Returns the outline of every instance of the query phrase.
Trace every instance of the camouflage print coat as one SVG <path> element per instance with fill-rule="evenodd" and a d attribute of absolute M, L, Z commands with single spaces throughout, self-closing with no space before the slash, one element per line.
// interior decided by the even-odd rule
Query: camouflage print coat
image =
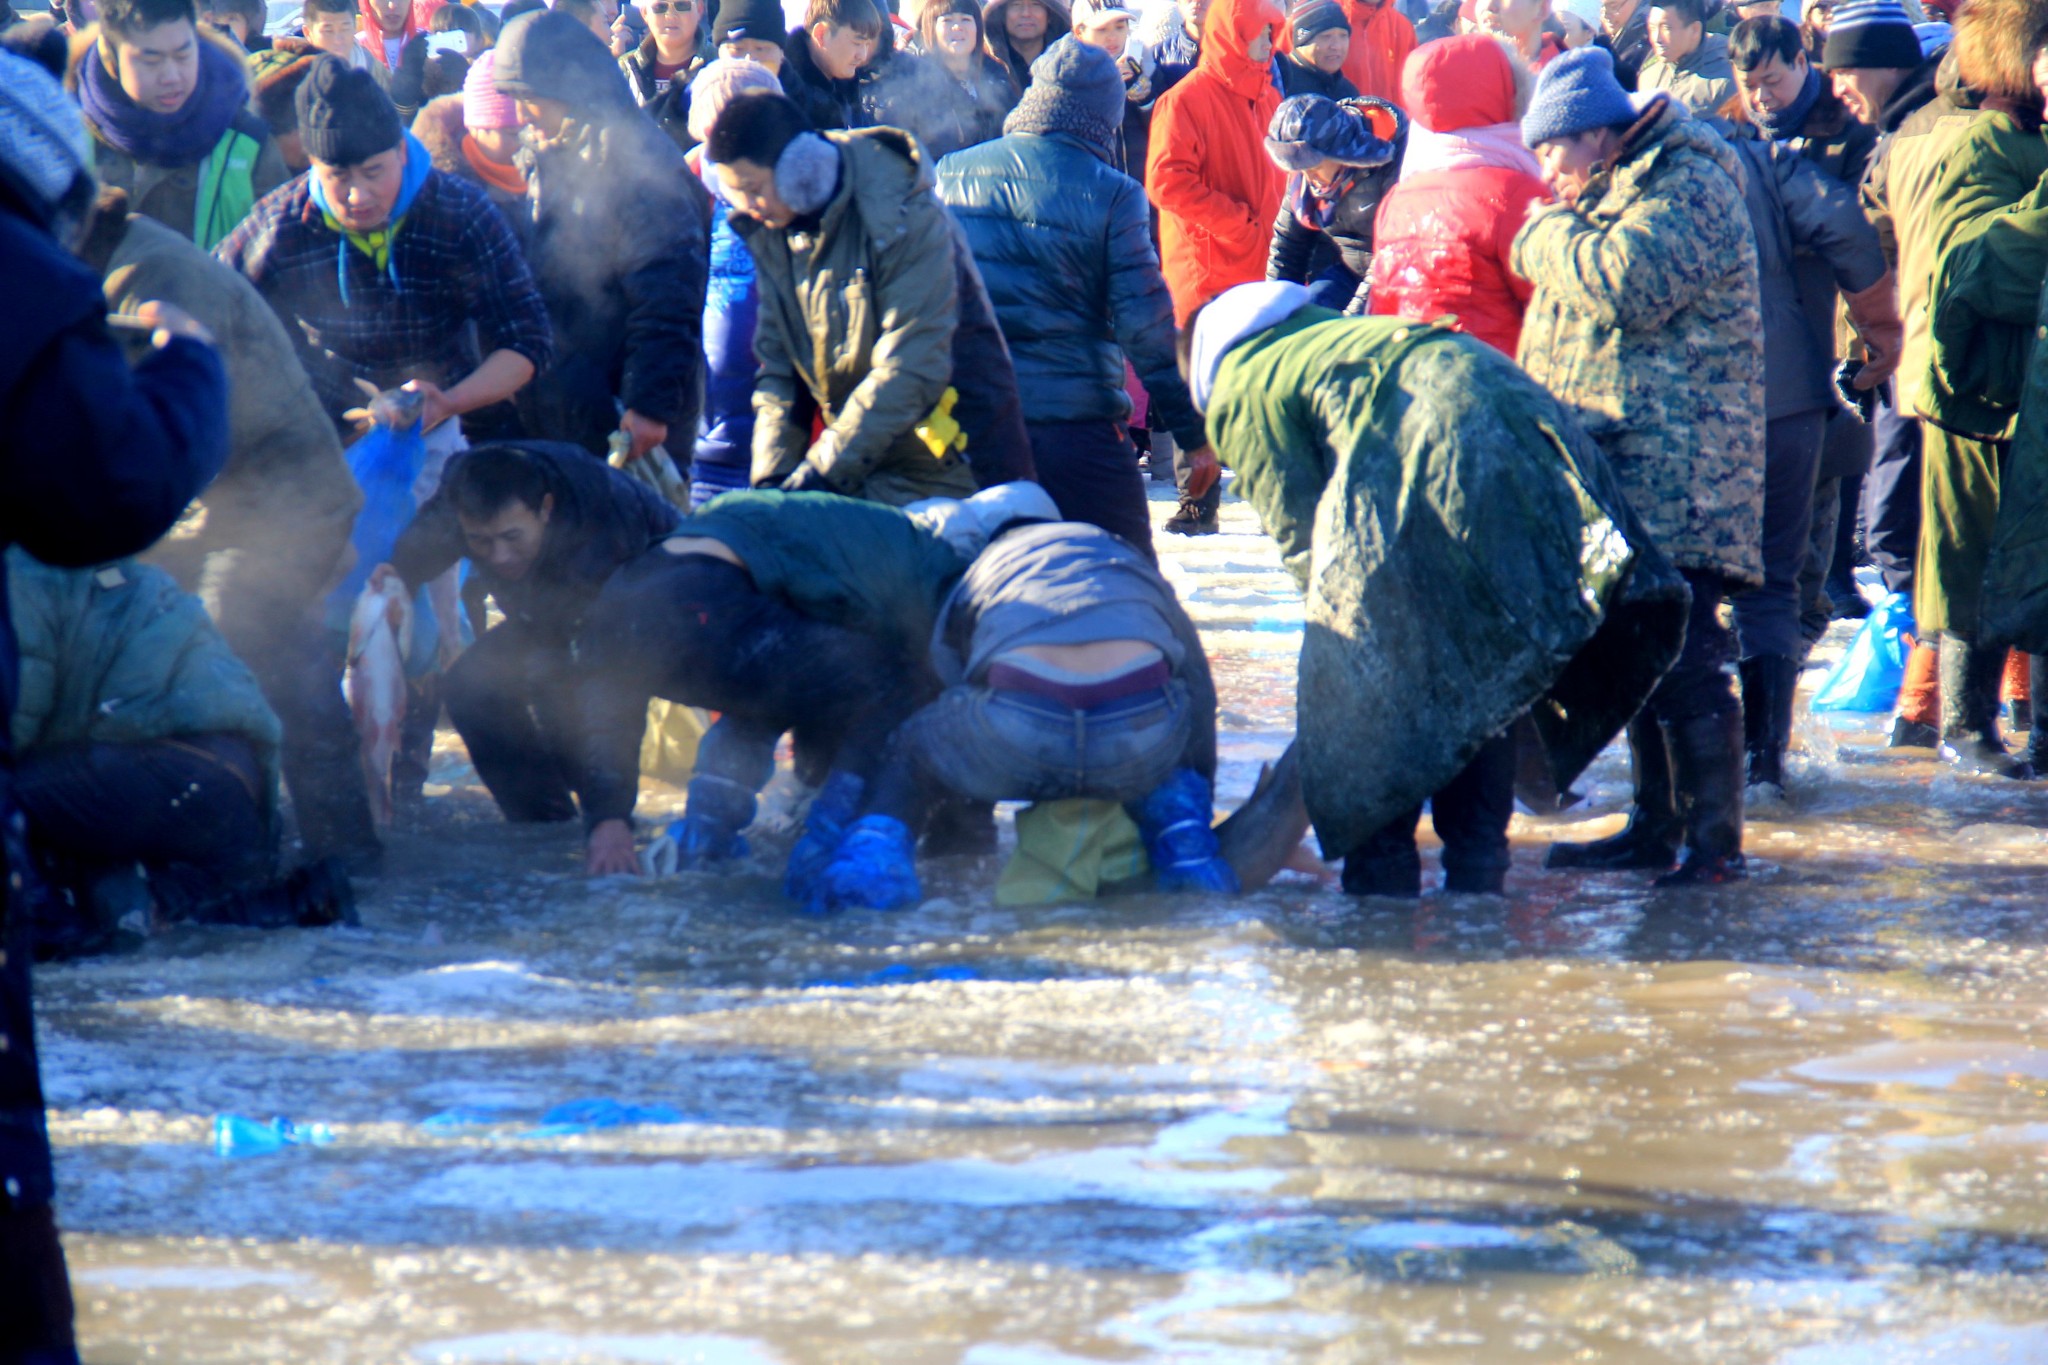
<path fill-rule="evenodd" d="M 1758 257 L 1735 153 L 1716 133 L 1667 98 L 1657 97 L 1629 130 L 1612 167 L 1591 179 L 1575 205 L 1540 209 L 1518 235 L 1512 247 L 1512 268 L 1534 286 L 1518 348 L 1520 364 L 1575 414 L 1601 446 L 1621 486 L 1653 539 L 1678 568 L 1718 573 L 1738 585 L 1760 584 L 1764 425 L 1763 359 Z"/>

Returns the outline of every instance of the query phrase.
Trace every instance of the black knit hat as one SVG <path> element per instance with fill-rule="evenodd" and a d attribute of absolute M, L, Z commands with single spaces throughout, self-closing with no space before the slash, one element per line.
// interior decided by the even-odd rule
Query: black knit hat
<path fill-rule="evenodd" d="M 730 41 L 753 40 L 769 41 L 781 46 L 788 38 L 784 13 L 779 0 L 722 0 L 713 27 L 713 42 L 722 45 Z"/>
<path fill-rule="evenodd" d="M 353 166 L 398 146 L 405 136 L 395 106 L 368 69 L 356 69 L 334 56 L 322 56 L 300 84 L 295 100 L 302 147 L 311 159 L 332 166 Z"/>
<path fill-rule="evenodd" d="M 1349 32 L 1351 25 L 1344 9 L 1336 0 L 1296 0 L 1288 7 L 1288 20 L 1295 46 L 1305 47 L 1324 31 L 1341 28 Z"/>

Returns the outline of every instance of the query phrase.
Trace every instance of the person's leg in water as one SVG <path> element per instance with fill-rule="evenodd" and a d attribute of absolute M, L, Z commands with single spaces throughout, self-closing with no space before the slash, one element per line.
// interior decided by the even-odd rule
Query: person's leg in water
<path fill-rule="evenodd" d="M 1862 508 L 1866 551 L 1887 592 L 1914 595 L 1921 514 L 1922 428 L 1918 419 L 1902 416 L 1881 404 L 1875 422 L 1876 452 L 1864 483 Z M 1887 746 L 1937 748 L 1940 738 L 1937 639 L 1917 640 L 1908 663 Z"/>
<path fill-rule="evenodd" d="M 1488 741 L 1475 758 L 1448 785 L 1433 795 L 1430 805 L 1432 824 L 1443 846 L 1444 892 L 1458 894 L 1502 894 L 1511 859 L 1507 830 L 1513 812 L 1516 751 L 1512 729 Z"/>
<path fill-rule="evenodd" d="M 1169 533 L 1190 536 L 1216 534 L 1220 528 L 1220 506 L 1222 483 L 1221 478 L 1199 499 L 1191 497 L 1187 490 L 1192 465 L 1189 452 L 1181 449 L 1176 442 L 1173 460 L 1173 468 L 1176 486 L 1180 493 L 1180 502 L 1176 511 L 1164 524 L 1163 529 Z"/>
<path fill-rule="evenodd" d="M 21 759 L 17 789 L 34 840 L 64 897 L 51 899 L 51 912 L 68 899 L 60 920 L 39 924 L 39 950 L 49 957 L 93 950 L 110 940 L 119 912 L 153 905 L 160 918 L 243 924 L 327 924 L 342 918 L 352 903 L 336 859 L 321 860 L 282 883 L 271 883 L 276 843 L 259 796 L 263 773 L 250 743 L 238 736 L 217 735 L 127 744 L 87 743 L 31 751 Z M 134 873 L 138 864 L 147 871 L 146 883 Z"/>
<path fill-rule="evenodd" d="M 1646 706 L 1663 731 L 1671 766 L 1672 786 L 1685 836 L 1678 867 L 1657 880 L 1659 887 L 1732 881 L 1743 876 L 1744 758 L 1742 708 L 1728 672 L 1735 643 L 1718 616 L 1725 585 L 1717 575 L 1683 571 L 1693 596 L 1686 637 L 1679 659 L 1654 691 Z"/>
<path fill-rule="evenodd" d="M 1740 675 L 1744 718 L 1747 784 L 1775 797 L 1782 796 L 1784 759 L 1791 737 L 1797 682 L 1806 647 L 1800 619 L 1800 579 L 1812 544 L 1816 471 L 1826 430 L 1825 417 L 1818 411 L 1771 419 L 1767 425 L 1762 553 L 1765 583 L 1733 597 L 1734 621 L 1741 648 Z"/>
<path fill-rule="evenodd" d="M 702 801 L 723 828 L 742 815 L 750 822 L 755 796 L 772 771 L 760 758 L 781 734 L 795 730 L 808 753 L 829 755 L 830 773 L 809 818 L 791 867 L 829 859 L 830 847 L 813 859 L 817 845 L 857 815 L 890 733 L 931 691 L 923 660 L 868 635 L 805 617 L 784 602 L 760 593 L 745 569 L 708 555 L 652 553 L 625 567 L 607 585 L 586 621 L 580 648 L 578 688 L 586 749 L 583 777 L 586 823 L 628 818 L 637 786 L 637 757 L 647 698 L 655 696 L 720 712 L 721 721 L 706 738 L 713 755 L 691 784 L 685 822 Z M 731 721 L 729 758 L 726 736 L 712 737 Z"/>
<path fill-rule="evenodd" d="M 571 820 L 578 814 L 570 779 L 575 737 L 545 731 L 534 711 L 542 675 L 567 667 L 566 648 L 550 648 L 521 626 L 508 622 L 491 629 L 464 653 L 442 679 L 441 694 L 451 720 L 467 748 L 471 762 L 509 823 L 538 823 Z"/>

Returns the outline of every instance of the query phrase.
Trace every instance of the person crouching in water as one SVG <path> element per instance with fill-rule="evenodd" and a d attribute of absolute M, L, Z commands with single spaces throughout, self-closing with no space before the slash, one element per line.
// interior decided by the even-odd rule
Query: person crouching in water
<path fill-rule="evenodd" d="M 1419 896 L 1421 871 L 1414 835 L 1423 802 L 1430 799 L 1449 892 L 1501 893 L 1508 868 L 1514 756 L 1507 728 L 1530 711 L 1562 790 L 1636 711 L 1678 654 L 1686 622 L 1685 587 L 1641 529 L 1598 448 L 1562 406 L 1491 345 L 1438 325 L 1345 316 L 1312 305 L 1303 286 L 1273 281 L 1231 289 L 1199 311 L 1182 341 L 1191 388 L 1219 458 L 1232 469 L 1307 600 L 1297 706 L 1303 797 L 1326 857 L 1344 859 L 1343 886 L 1351 895 Z"/>
<path fill-rule="evenodd" d="M 913 857 L 918 830 L 933 803 L 948 797 L 978 802 L 1086 799 L 1122 803 L 1138 826 L 1159 889 L 1236 892 L 1239 885 L 1211 827 L 1216 749 L 1216 697 L 1200 635 L 1144 552 L 1101 528 L 1076 522 L 1019 520 L 1000 527 L 943 606 L 932 646 L 932 665 L 947 689 L 898 729 L 864 817 L 853 824 L 819 882 L 825 907 L 895 908 L 922 897 Z"/>

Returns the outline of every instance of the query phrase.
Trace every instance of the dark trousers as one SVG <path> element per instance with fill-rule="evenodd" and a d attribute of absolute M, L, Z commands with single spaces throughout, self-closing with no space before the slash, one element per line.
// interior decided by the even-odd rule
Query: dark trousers
<path fill-rule="evenodd" d="M 304 613 L 277 621 L 272 631 L 223 633 L 248 666 L 282 725 L 280 764 L 309 856 L 353 852 L 376 845 L 360 755 L 360 740 L 341 688 L 345 662 L 336 642 Z"/>
<path fill-rule="evenodd" d="M 1156 562 L 1148 502 L 1136 450 L 1121 424 L 1110 421 L 1030 422 L 1028 428 L 1039 482 L 1065 519 L 1097 526 L 1124 539 Z"/>
<path fill-rule="evenodd" d="M 1181 449 L 1176 442 L 1173 462 L 1176 487 L 1185 495 L 1190 471 L 1189 452 Z M 1198 506 L 1205 514 L 1215 511 L 1220 505 L 1223 480 L 1219 479 L 1199 501 Z"/>
<path fill-rule="evenodd" d="M 1922 426 L 1918 419 L 1902 416 L 1881 405 L 1876 418 L 1876 453 L 1863 487 L 1863 516 L 1866 551 L 1888 592 L 1914 592 L 1921 514 Z"/>
<path fill-rule="evenodd" d="M 794 734 L 799 774 L 814 783 L 834 769 L 872 779 L 892 731 L 936 691 L 919 639 L 913 648 L 804 615 L 782 599 L 759 592 L 746 570 L 707 555 L 673 555 L 658 549 L 623 567 L 607 585 L 586 621 L 578 651 L 582 721 L 586 737 L 585 819 L 622 818 L 631 811 L 646 701 L 653 696 L 722 713 L 699 754 L 698 770 L 757 788 L 766 780 L 775 742 L 784 733 Z"/>
<path fill-rule="evenodd" d="M 93 949 L 113 927 L 96 914 L 94 888 L 109 875 L 133 881 L 137 864 L 147 875 L 151 897 L 171 918 L 191 918 L 199 908 L 268 879 L 274 862 L 274 841 L 260 793 L 264 776 L 252 746 L 240 736 L 214 735 L 126 744 L 80 743 L 29 751 L 18 761 L 16 792 L 48 894 L 41 898 L 34 924 L 39 956 L 66 955 Z"/>
<path fill-rule="evenodd" d="M 1744 659 L 1768 656 L 1798 657 L 1806 647 L 1800 626 L 1800 578 L 1812 540 L 1815 479 L 1825 432 L 1825 414 L 1817 410 L 1769 420 L 1766 427 L 1765 489 L 1762 548 L 1765 582 L 1733 599 L 1735 624 Z"/>
<path fill-rule="evenodd" d="M 1732 632 L 1720 622 L 1719 609 L 1727 590 L 1725 582 L 1718 574 L 1682 569 L 1692 595 L 1686 635 L 1679 658 L 1658 685 L 1644 707 L 1651 717 L 1669 725 L 1703 716 L 1738 714 L 1742 705 L 1729 666 L 1735 656 Z"/>
<path fill-rule="evenodd" d="M 1447 890 L 1464 889 L 1506 869 L 1511 861 L 1507 831 L 1513 808 L 1516 749 L 1512 730 L 1488 741 L 1471 763 L 1432 797 L 1429 803 L 1433 827 L 1441 843 Z M 1403 868 L 1420 867 L 1415 837 L 1422 809 L 1419 805 L 1377 831 L 1347 856 L 1347 872 L 1354 863 Z"/>
<path fill-rule="evenodd" d="M 508 621 L 488 631 L 447 671 L 440 694 L 477 772 L 507 820 L 516 823 L 558 821 L 575 817 L 576 762 L 581 748 L 568 650 L 563 644 L 538 638 L 530 629 Z"/>

